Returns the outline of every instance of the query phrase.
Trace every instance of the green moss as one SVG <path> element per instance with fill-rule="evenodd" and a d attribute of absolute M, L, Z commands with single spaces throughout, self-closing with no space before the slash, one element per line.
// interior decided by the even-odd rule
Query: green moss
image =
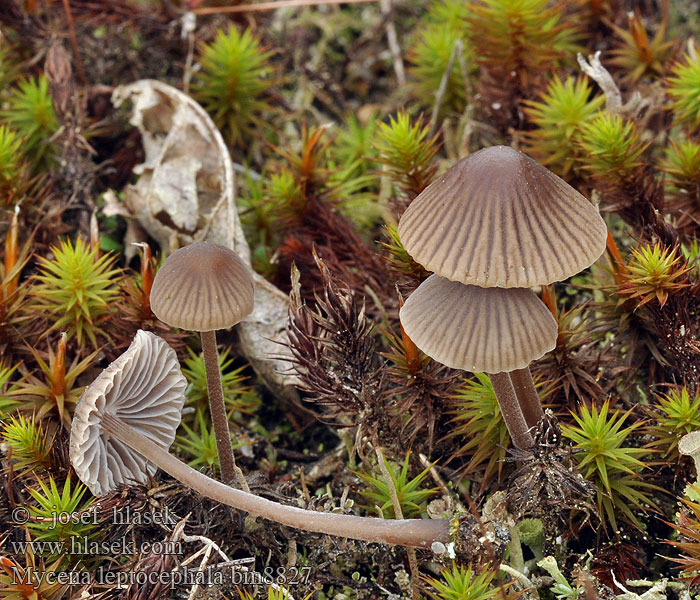
<path fill-rule="evenodd" d="M 252 132 L 254 124 L 259 124 L 260 115 L 270 107 L 265 94 L 272 84 L 272 69 L 270 62 L 271 52 L 265 51 L 249 29 L 240 33 L 235 27 L 231 27 L 225 32 L 221 29 L 213 42 L 202 47 L 200 59 L 202 69 L 195 90 L 196 97 L 211 114 L 215 122 L 225 133 L 230 145 L 241 145 Z"/>
<path fill-rule="evenodd" d="M 25 154 L 37 167 L 52 159 L 53 149 L 50 139 L 58 129 L 58 122 L 53 107 L 46 76 L 42 74 L 39 78 L 29 78 L 21 80 L 8 98 L 8 107 L 0 113 L 0 117 L 23 138 L 25 145 L 23 149 Z"/>

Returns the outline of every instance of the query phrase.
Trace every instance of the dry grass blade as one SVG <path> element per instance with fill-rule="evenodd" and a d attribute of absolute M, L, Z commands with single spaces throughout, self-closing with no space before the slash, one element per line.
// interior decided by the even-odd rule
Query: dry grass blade
<path fill-rule="evenodd" d="M 276 10 L 280 8 L 314 6 L 345 4 L 351 4 L 371 2 L 376 2 L 379 0 L 279 0 L 279 1 L 230 6 L 226 7 L 206 7 L 194 9 L 192 12 L 198 15 L 220 14 L 224 14 L 248 12 L 260 12 Z"/>

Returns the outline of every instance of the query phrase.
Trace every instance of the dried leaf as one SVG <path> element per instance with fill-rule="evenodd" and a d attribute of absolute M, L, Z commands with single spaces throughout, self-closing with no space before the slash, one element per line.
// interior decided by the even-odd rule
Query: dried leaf
<path fill-rule="evenodd" d="M 145 161 L 133 169 L 139 178 L 135 185 L 127 186 L 124 205 L 130 213 L 160 245 L 163 252 L 167 254 L 183 246 L 200 241 L 209 241 L 230 246 L 250 266 L 250 250 L 243 233 L 235 202 L 235 186 L 233 166 L 227 149 L 219 132 L 203 108 L 187 95 L 175 88 L 155 80 L 141 80 L 114 89 L 112 103 L 117 107 L 129 99 L 133 105 L 130 123 L 139 129 L 144 144 Z M 268 386 L 284 394 L 293 394 L 293 384 L 296 380 L 291 368 L 289 351 L 285 345 L 288 304 L 288 296 L 256 274 L 255 309 L 239 326 L 240 341 L 243 353 Z"/>

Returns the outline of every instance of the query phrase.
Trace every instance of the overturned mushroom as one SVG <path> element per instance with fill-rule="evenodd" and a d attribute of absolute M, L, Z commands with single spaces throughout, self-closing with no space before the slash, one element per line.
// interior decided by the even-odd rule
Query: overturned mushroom
<path fill-rule="evenodd" d="M 102 415 L 109 414 L 137 430 L 154 444 L 167 450 L 175 439 L 175 432 L 180 422 L 187 382 L 180 369 L 176 354 L 162 338 L 140 329 L 127 351 L 109 365 L 84 393 L 76 407 L 72 423 L 70 446 L 70 459 L 78 476 L 97 497 L 122 483 L 147 482 L 149 476 L 155 475 L 156 468 L 115 436 L 104 435 L 97 426 Z"/>
<path fill-rule="evenodd" d="M 139 331 L 128 350 L 106 369 L 84 392 L 76 408 L 71 434 L 70 457 L 78 476 L 95 495 L 105 494 L 121 483 L 143 481 L 159 467 L 184 484 L 211 499 L 288 526 L 309 531 L 367 541 L 430 548 L 434 542 L 446 543 L 450 540 L 449 521 L 445 519 L 409 519 L 391 520 L 313 511 L 277 503 L 216 481 L 191 468 L 168 453 L 168 448 L 174 439 L 184 398 L 185 381 L 180 371 L 174 351 L 160 338 L 149 332 Z"/>
<path fill-rule="evenodd" d="M 215 330 L 230 328 L 253 311 L 254 284 L 250 271 L 234 251 L 223 245 L 199 241 L 176 251 L 167 258 L 154 279 L 150 298 L 152 311 L 162 321 L 171 326 L 200 332 L 206 373 L 210 408 L 216 439 L 222 479 L 227 483 L 236 480 L 243 489 L 247 488 L 244 478 L 236 466 L 232 448 L 224 400 L 219 364 Z"/>

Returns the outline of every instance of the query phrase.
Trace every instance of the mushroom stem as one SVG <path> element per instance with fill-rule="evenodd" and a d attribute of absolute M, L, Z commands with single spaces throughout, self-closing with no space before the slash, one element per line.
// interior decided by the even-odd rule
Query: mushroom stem
<path fill-rule="evenodd" d="M 515 393 L 526 423 L 529 428 L 535 427 L 543 417 L 544 413 L 534 383 L 529 367 L 512 371 L 509 373 Z"/>
<path fill-rule="evenodd" d="M 215 331 L 201 331 L 202 346 L 206 375 L 210 410 L 215 434 L 222 479 L 225 483 L 230 483 L 235 480 L 242 489 L 248 489 L 240 470 L 236 468 L 224 400 L 223 389 L 221 379 Z"/>
<path fill-rule="evenodd" d="M 430 548 L 433 542 L 447 543 L 451 540 L 448 519 L 408 519 L 388 520 L 307 510 L 292 506 L 280 504 L 244 491 L 227 486 L 208 477 L 178 460 L 161 447 L 141 435 L 133 428 L 114 415 L 108 413 L 102 416 L 101 425 L 103 430 L 114 437 L 181 482 L 208 498 L 281 524 L 303 530 L 359 540 L 423 548 Z"/>
<path fill-rule="evenodd" d="M 534 441 L 530 433 L 521 408 L 518 402 L 512 382 L 508 372 L 501 373 L 489 374 L 490 379 L 501 410 L 502 415 L 513 442 L 516 447 L 523 450 L 529 449 L 534 445 Z"/>

